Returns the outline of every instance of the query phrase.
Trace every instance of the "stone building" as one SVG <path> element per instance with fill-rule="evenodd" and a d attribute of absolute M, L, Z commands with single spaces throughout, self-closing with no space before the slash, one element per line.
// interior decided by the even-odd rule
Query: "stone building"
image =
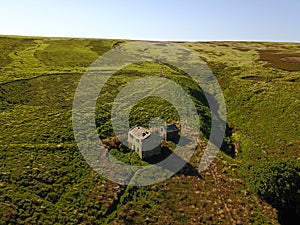
<path fill-rule="evenodd" d="M 139 156 L 142 159 L 148 158 L 152 156 L 161 154 L 161 141 L 164 140 L 169 141 L 173 141 L 174 143 L 178 143 L 179 139 L 179 131 L 178 127 L 174 124 L 170 124 L 162 127 L 155 128 L 151 128 L 151 130 L 145 128 L 140 126 L 137 126 L 132 129 L 128 132 L 128 141 L 129 147 L 135 151 Z"/>
<path fill-rule="evenodd" d="M 175 125 L 177 124 L 171 123 L 173 124 L 165 124 L 165 126 L 157 128 L 151 128 L 151 131 L 158 134 L 162 137 L 163 137 L 163 140 L 167 141 L 171 141 L 175 143 L 178 143 L 179 139 L 179 128 Z"/>
<path fill-rule="evenodd" d="M 161 145 L 162 137 L 155 133 L 147 129 L 140 126 L 135 127 L 129 131 L 128 136 L 128 141 L 129 147 L 135 151 L 139 156 L 142 159 L 148 158 L 155 155 L 160 155 L 161 153 Z"/>

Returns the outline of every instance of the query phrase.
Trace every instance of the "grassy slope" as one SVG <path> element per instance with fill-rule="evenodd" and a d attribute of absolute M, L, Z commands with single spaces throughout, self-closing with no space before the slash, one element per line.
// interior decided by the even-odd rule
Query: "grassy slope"
<path fill-rule="evenodd" d="M 103 223 L 120 224 L 124 223 L 183 224 L 215 224 L 276 223 L 276 216 L 274 210 L 255 196 L 236 172 L 241 164 L 250 164 L 262 158 L 285 158 L 297 160 L 299 153 L 299 122 L 299 71 L 289 72 L 277 68 L 267 67 L 265 63 L 259 60 L 259 53 L 256 49 L 273 49 L 299 52 L 299 45 L 293 44 L 243 43 L 185 43 L 185 45 L 198 53 L 214 70 L 224 91 L 228 109 L 228 122 L 234 129 L 233 137 L 236 142 L 240 142 L 242 151 L 233 159 L 221 153 L 209 171 L 202 173 L 203 180 L 187 170 L 162 183 L 143 188 L 123 187 L 102 178 L 90 169 L 81 156 L 74 142 L 71 123 L 71 109 L 74 91 L 86 66 L 110 48 L 117 41 L 88 39 L 14 38 L 0 37 L 1 59 L 0 75 L 1 125 L 0 131 L 1 167 L 0 175 L 1 179 L 0 203 L 1 223 L 33 223 L 40 221 L 47 223 Z M 154 65 L 141 65 L 130 69 L 112 80 L 109 87 L 118 87 L 107 96 L 108 103 L 124 84 L 129 81 L 128 76 L 138 72 L 131 79 L 142 73 L 151 73 L 156 70 L 162 71 Z M 101 107 L 98 115 L 100 119 L 109 116 L 106 112 L 111 107 L 103 102 L 97 102 Z M 168 68 L 164 68 L 171 79 L 176 79 L 176 75 Z M 198 155 L 191 160 L 192 165 L 196 166 Z M 107 124 L 99 122 L 102 129 L 109 129 Z M 126 153 L 124 157 L 131 158 L 130 153 Z M 179 84 L 186 84 L 179 79 Z M 134 163 L 139 163 L 137 157 Z"/>
<path fill-rule="evenodd" d="M 289 200 L 284 199 L 281 194 L 278 195 L 282 204 L 288 208 L 284 209 L 278 207 L 278 203 L 271 201 L 274 206 L 277 205 L 279 212 L 280 221 L 287 224 L 291 223 L 292 214 L 284 213 L 283 212 L 295 210 L 299 205 L 299 176 L 300 172 L 299 165 L 299 152 L 300 148 L 299 135 L 299 122 L 300 117 L 299 113 L 300 93 L 299 79 L 300 71 L 299 44 L 287 43 L 251 43 L 247 42 L 243 43 L 232 42 L 222 43 L 215 42 L 213 43 L 185 44 L 196 51 L 211 67 L 217 76 L 223 90 L 227 105 L 228 113 L 228 124 L 233 127 L 233 141 L 237 143 L 238 149 L 238 153 L 235 158 L 239 164 L 239 174 L 247 180 L 255 189 L 259 182 L 254 174 L 255 168 L 268 168 L 271 165 L 283 165 L 287 162 L 291 164 L 297 175 L 290 180 L 286 186 L 289 191 L 294 187 L 296 191 L 291 194 L 295 196 L 296 202 L 286 204 Z M 267 169 L 268 173 L 261 176 L 271 177 L 267 182 L 267 178 L 261 183 L 266 189 L 261 192 L 272 190 L 270 185 L 268 187 L 268 182 L 276 180 L 278 187 L 282 181 L 283 173 L 272 177 L 274 171 Z M 285 61 L 288 57 L 293 57 L 293 61 Z M 276 199 L 275 195 L 271 198 Z"/>
<path fill-rule="evenodd" d="M 300 52 L 300 48 L 299 44 L 279 43 L 228 43 L 221 43 L 193 44 L 188 46 L 197 51 L 202 58 L 204 58 L 217 74 L 224 93 L 228 110 L 228 121 L 235 130 L 235 138 L 239 141 L 248 141 L 247 146 L 243 146 L 246 153 L 240 156 L 255 159 L 259 158 L 261 154 L 254 155 L 264 149 L 269 154 L 283 154 L 288 157 L 297 157 L 299 152 L 295 151 L 299 145 L 299 122 L 300 97 L 299 86 L 300 62 L 297 63 L 298 71 L 287 71 L 278 68 L 270 62 L 260 60 L 261 55 L 258 50 L 262 51 L 275 50 L 282 54 L 288 54 L 292 55 Z M 295 65 L 289 63 L 285 63 L 285 69 L 296 67 Z"/>

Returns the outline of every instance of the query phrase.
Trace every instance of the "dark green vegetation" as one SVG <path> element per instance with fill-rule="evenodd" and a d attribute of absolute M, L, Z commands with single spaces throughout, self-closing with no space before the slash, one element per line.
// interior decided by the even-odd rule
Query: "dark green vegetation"
<path fill-rule="evenodd" d="M 291 220 L 299 215 L 299 159 L 300 64 L 298 60 L 300 45 L 291 43 L 258 43 L 244 42 L 179 43 L 194 51 L 207 62 L 216 75 L 223 90 L 228 112 L 228 123 L 232 130 L 226 140 L 227 144 L 224 148 L 230 156 L 221 151 L 209 170 L 197 174 L 196 169 L 205 145 L 205 140 L 199 142 L 198 147 L 189 164 L 176 175 L 164 182 L 146 187 L 121 186 L 105 179 L 92 170 L 83 159 L 76 145 L 72 130 L 72 104 L 74 92 L 81 77 L 88 65 L 113 46 L 118 40 L 0 37 L 0 122 L 0 156 L 1 160 L 0 175 L 0 224 L 250 224 L 277 224 L 278 217 L 281 224 L 291 224 Z M 96 122 L 99 128 L 99 135 L 103 138 L 112 135 L 110 120 L 111 103 L 117 94 L 128 82 L 145 75 L 162 75 L 177 83 L 192 95 L 202 119 L 201 126 L 204 138 L 209 134 L 209 113 L 201 90 L 189 78 L 170 67 L 153 63 L 143 63 L 129 66 L 116 74 L 111 78 L 101 93 L 97 103 Z M 176 120 L 177 114 L 161 100 L 153 97 L 141 101 L 131 112 L 131 124 L 141 123 L 146 126 L 152 116 L 164 116 L 166 120 Z M 135 153 L 116 145 L 110 152 L 124 162 L 141 165 L 148 164 L 139 160 Z"/>
<path fill-rule="evenodd" d="M 286 219 L 281 217 L 294 217 L 293 212 L 300 212 L 300 196 L 299 189 L 300 185 L 299 166 L 294 164 L 294 161 L 282 160 L 272 162 L 261 162 L 252 166 L 248 167 L 249 173 L 247 173 L 248 177 L 244 177 L 250 184 L 255 191 L 263 199 L 269 202 L 273 206 L 279 210 L 281 218 L 283 220 Z"/>

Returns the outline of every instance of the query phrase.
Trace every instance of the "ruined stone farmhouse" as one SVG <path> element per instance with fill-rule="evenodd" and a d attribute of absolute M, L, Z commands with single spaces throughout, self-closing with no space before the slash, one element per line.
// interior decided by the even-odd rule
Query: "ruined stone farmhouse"
<path fill-rule="evenodd" d="M 138 154 L 141 159 L 145 159 L 156 155 L 160 155 L 161 153 L 161 141 L 164 140 L 168 141 L 172 141 L 176 144 L 179 140 L 179 131 L 178 127 L 174 124 L 169 124 L 171 125 L 166 125 L 162 127 L 148 129 L 140 126 L 137 126 L 132 129 L 128 132 L 128 143 L 130 148 L 134 150 Z"/>

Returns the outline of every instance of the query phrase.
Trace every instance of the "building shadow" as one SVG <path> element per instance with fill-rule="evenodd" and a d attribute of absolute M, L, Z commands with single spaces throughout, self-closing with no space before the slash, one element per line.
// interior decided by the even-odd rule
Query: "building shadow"
<path fill-rule="evenodd" d="M 173 173 L 178 175 L 193 176 L 197 177 L 202 178 L 197 169 L 190 164 L 190 163 L 183 159 L 175 153 L 165 146 L 162 146 L 160 155 L 156 155 L 143 160 L 151 164 L 153 164 L 160 165 L 162 169 L 164 169 L 168 170 Z M 158 164 L 160 162 L 168 158 L 172 153 L 172 164 L 175 165 L 185 165 L 178 171 L 176 170 L 178 170 L 176 166 L 172 167 L 172 165 Z"/>
<path fill-rule="evenodd" d="M 191 140 L 186 137 L 182 136 L 179 135 L 179 140 L 176 142 L 173 143 L 177 144 L 182 147 L 189 144 L 191 141 Z"/>

